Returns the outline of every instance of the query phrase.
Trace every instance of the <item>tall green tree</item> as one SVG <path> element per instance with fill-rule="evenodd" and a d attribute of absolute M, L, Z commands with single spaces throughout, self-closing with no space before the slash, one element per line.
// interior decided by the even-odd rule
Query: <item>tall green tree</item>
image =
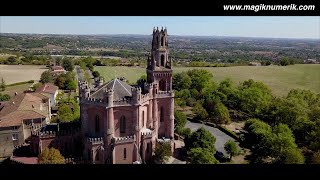
<path fill-rule="evenodd" d="M 191 79 L 189 75 L 188 76 L 187 72 L 182 72 L 180 73 L 174 74 L 173 76 L 173 80 L 172 84 L 173 88 L 174 89 L 179 91 L 183 89 L 189 89 L 191 84 Z"/>
<path fill-rule="evenodd" d="M 230 140 L 228 141 L 224 144 L 224 148 L 226 151 L 230 156 L 230 160 L 231 160 L 233 156 L 238 155 L 239 151 L 239 150 L 237 145 L 234 141 Z"/>
<path fill-rule="evenodd" d="M 171 155 L 172 155 L 171 151 L 171 147 L 170 143 L 162 142 L 158 142 L 156 145 L 155 153 L 154 156 L 155 160 L 156 160 L 162 163 L 168 160 Z"/>
<path fill-rule="evenodd" d="M 53 82 L 53 78 L 50 72 L 49 71 L 45 71 L 41 74 L 40 81 L 42 83 L 52 83 Z"/>
<path fill-rule="evenodd" d="M 39 156 L 38 159 L 39 164 L 65 164 L 65 160 L 64 158 L 57 149 L 53 148 L 47 149 L 49 148 L 45 148 Z"/>
<path fill-rule="evenodd" d="M 272 93 L 269 87 L 264 84 L 261 82 L 256 82 L 251 79 L 247 81 L 244 81 L 240 87 L 239 86 L 240 91 L 239 94 L 240 106 L 241 110 L 242 110 L 253 115 L 259 115 L 264 112 L 263 111 L 267 109 L 272 99 Z"/>
<path fill-rule="evenodd" d="M 215 107 L 214 113 L 215 117 L 214 118 L 214 122 L 218 124 L 229 124 L 231 121 L 228 108 L 223 104 L 221 103 L 217 103 Z"/>
<path fill-rule="evenodd" d="M 70 107 L 68 104 L 63 104 L 59 106 L 58 113 L 59 120 L 62 122 L 69 122 L 73 121 L 74 118 L 72 109 Z"/>
<path fill-rule="evenodd" d="M 64 58 L 62 64 L 62 65 L 66 71 L 73 71 L 74 67 L 74 65 L 71 59 L 67 58 Z"/>
<path fill-rule="evenodd" d="M 195 69 L 191 70 L 188 70 L 187 74 L 190 76 L 191 80 L 191 84 L 190 86 L 194 88 L 199 92 L 209 84 L 213 77 L 211 73 L 209 71 L 202 69 Z"/>
<path fill-rule="evenodd" d="M 189 150 L 193 148 L 205 148 L 209 150 L 210 152 L 215 153 L 216 150 L 214 145 L 216 141 L 216 138 L 207 130 L 202 127 L 201 127 L 190 135 L 185 141 L 185 146 L 187 150 Z"/>
<path fill-rule="evenodd" d="M 181 127 L 182 129 L 185 125 L 187 121 L 187 117 L 186 116 L 183 112 L 176 110 L 175 109 L 174 115 L 175 119 L 175 123 L 176 127 Z"/>

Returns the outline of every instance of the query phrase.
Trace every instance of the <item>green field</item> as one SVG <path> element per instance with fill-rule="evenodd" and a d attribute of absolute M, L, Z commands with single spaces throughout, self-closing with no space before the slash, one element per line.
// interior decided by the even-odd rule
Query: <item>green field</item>
<path fill-rule="evenodd" d="M 261 81 L 268 85 L 273 91 L 274 95 L 286 95 L 291 89 L 298 88 L 305 89 L 309 89 L 317 93 L 320 93 L 320 64 L 298 64 L 300 65 L 282 66 L 247 66 L 225 67 L 216 67 L 200 68 L 210 71 L 213 75 L 215 81 L 220 81 L 226 78 L 230 78 L 236 83 L 238 83 L 249 79 L 253 79 L 257 81 Z M 130 82 L 134 82 L 142 75 L 146 72 L 145 68 L 116 66 L 115 67 L 107 66 L 94 67 L 107 81 L 113 78 L 122 76 L 127 78 Z M 174 73 L 177 72 L 187 71 L 189 69 L 196 69 L 189 67 L 174 67 Z"/>
<path fill-rule="evenodd" d="M 19 93 L 19 94 L 24 92 L 24 91 L 29 89 L 29 87 L 34 83 L 28 83 L 24 84 L 18 85 L 6 87 L 6 90 L 4 91 L 0 91 L 0 93 L 5 94 L 9 94 L 11 97 L 14 96 L 15 92 Z"/>

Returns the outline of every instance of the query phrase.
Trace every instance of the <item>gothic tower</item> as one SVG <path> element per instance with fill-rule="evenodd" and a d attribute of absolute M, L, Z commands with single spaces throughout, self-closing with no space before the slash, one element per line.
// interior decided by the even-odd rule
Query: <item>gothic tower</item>
<path fill-rule="evenodd" d="M 147 76 L 147 81 L 148 83 L 152 83 L 154 82 L 158 83 L 158 87 L 159 91 L 171 91 L 172 89 L 172 78 L 171 59 L 168 58 L 169 51 L 168 46 L 168 38 L 167 29 L 165 28 L 166 29 L 161 28 L 161 30 L 153 28 L 153 33 L 152 46 L 151 53 L 151 57 L 152 58 L 148 57 Z"/>

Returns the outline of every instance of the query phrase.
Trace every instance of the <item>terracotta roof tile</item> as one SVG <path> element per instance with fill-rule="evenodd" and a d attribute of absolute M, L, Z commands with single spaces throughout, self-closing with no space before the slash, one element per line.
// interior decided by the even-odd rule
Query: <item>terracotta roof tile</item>
<path fill-rule="evenodd" d="M 49 107 L 48 98 L 45 96 L 39 93 L 23 93 L 17 95 L 7 102 L 3 104 L 3 108 L 0 111 L 0 127 L 15 126 L 20 125 L 23 120 L 27 119 L 31 119 L 44 118 L 49 116 Z"/>

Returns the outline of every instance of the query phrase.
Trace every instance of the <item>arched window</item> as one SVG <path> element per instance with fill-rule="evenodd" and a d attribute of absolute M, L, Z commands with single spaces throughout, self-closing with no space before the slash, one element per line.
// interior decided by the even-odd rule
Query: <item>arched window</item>
<path fill-rule="evenodd" d="M 126 129 L 126 121 L 125 116 L 122 116 L 120 119 L 120 133 L 125 133 Z"/>
<path fill-rule="evenodd" d="M 149 153 L 151 148 L 150 147 L 151 144 L 149 143 L 147 143 L 146 153 Z"/>
<path fill-rule="evenodd" d="M 164 37 L 162 37 L 161 40 L 161 46 L 164 46 Z"/>
<path fill-rule="evenodd" d="M 163 107 L 161 107 L 160 110 L 160 122 L 163 122 L 164 120 L 164 116 Z"/>
<path fill-rule="evenodd" d="M 100 157 L 100 154 L 98 149 L 96 152 L 95 161 L 99 161 Z"/>
<path fill-rule="evenodd" d="M 158 46 L 159 42 L 159 39 L 157 35 L 156 39 L 156 43 Z"/>
<path fill-rule="evenodd" d="M 162 56 L 161 54 L 161 66 L 164 66 L 164 59 L 165 59 L 163 54 Z"/>
<path fill-rule="evenodd" d="M 126 149 L 127 148 L 124 148 L 123 155 L 124 160 L 125 160 L 127 156 Z"/>
<path fill-rule="evenodd" d="M 145 123 L 144 111 L 142 111 L 142 127 L 144 127 Z"/>
<path fill-rule="evenodd" d="M 166 84 L 165 80 L 160 80 L 159 85 L 159 89 L 162 91 L 166 91 Z"/>
<path fill-rule="evenodd" d="M 95 132 L 98 133 L 100 132 L 100 122 L 99 117 L 100 116 L 96 115 L 95 122 Z"/>

